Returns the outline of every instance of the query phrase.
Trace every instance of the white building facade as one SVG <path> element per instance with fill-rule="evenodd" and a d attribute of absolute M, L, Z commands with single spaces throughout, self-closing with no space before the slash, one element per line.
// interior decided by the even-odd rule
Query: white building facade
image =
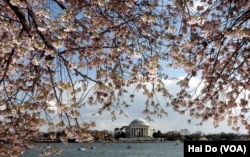
<path fill-rule="evenodd" d="M 153 130 L 148 122 L 147 123 L 144 119 L 140 118 L 138 118 L 134 120 L 129 124 L 130 125 L 125 127 L 125 132 L 127 137 L 152 137 L 153 131 Z"/>

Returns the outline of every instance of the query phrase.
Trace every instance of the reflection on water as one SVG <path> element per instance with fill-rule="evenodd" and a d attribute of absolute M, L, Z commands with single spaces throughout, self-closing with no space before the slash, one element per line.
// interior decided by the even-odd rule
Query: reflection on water
<path fill-rule="evenodd" d="M 78 156 L 85 157 L 183 157 L 184 152 L 183 154 L 184 149 L 183 147 L 183 143 L 179 143 L 177 144 L 173 142 L 169 143 L 108 143 L 104 144 L 100 143 L 96 143 L 94 144 L 95 148 L 93 149 L 80 149 L 83 145 L 79 143 L 70 143 L 67 145 L 65 145 L 61 143 L 55 143 L 51 144 L 51 148 L 46 148 L 46 144 L 44 143 L 39 143 L 37 147 L 30 150 L 24 153 L 21 157 L 33 157 L 38 156 L 38 153 L 42 152 L 46 152 L 48 156 L 58 157 L 56 156 L 65 157 L 80 157 Z M 61 155 L 56 153 L 60 153 L 58 149 L 58 152 L 51 153 L 52 148 L 61 148 Z"/>

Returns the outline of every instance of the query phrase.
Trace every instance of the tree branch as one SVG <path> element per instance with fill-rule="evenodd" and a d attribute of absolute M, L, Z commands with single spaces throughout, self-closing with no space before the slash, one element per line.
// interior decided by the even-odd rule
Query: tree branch
<path fill-rule="evenodd" d="M 10 2 L 10 0 L 6 0 L 7 5 L 8 5 L 15 14 L 19 20 L 19 21 L 22 25 L 23 29 L 22 27 L 21 33 L 23 30 L 26 31 L 28 33 L 30 29 L 30 25 L 29 27 L 28 24 L 27 24 L 25 16 L 21 10 L 20 12 L 20 9 L 16 6 L 12 5 Z"/>

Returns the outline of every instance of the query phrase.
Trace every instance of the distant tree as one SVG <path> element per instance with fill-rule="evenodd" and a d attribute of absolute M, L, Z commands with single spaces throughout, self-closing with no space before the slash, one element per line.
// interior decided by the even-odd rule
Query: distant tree
<path fill-rule="evenodd" d="M 115 139 L 124 138 L 126 137 L 126 135 L 124 131 L 120 128 L 115 128 Z"/>
<path fill-rule="evenodd" d="M 225 133 L 223 132 L 219 134 L 208 134 L 204 136 L 209 140 L 217 140 L 215 141 L 222 140 L 228 140 L 226 141 L 234 140 L 241 137 L 243 135 L 238 135 L 234 133 Z"/>
<path fill-rule="evenodd" d="M 193 133 L 189 135 L 186 135 L 184 136 L 186 140 L 189 140 L 194 141 L 192 140 L 196 141 L 200 140 L 200 138 L 204 135 L 200 132 L 195 132 L 197 133 Z"/>
<path fill-rule="evenodd" d="M 214 140 L 216 141 L 220 140 L 220 135 L 218 134 L 208 134 L 204 136 L 209 140 L 213 140 L 212 141 Z"/>
<path fill-rule="evenodd" d="M 123 110 L 131 104 L 138 91 L 144 94 L 146 99 L 144 113 L 149 119 L 152 114 L 160 116 L 167 114 L 161 105 L 171 106 L 176 111 L 182 113 L 189 112 L 190 116 L 201 119 L 201 124 L 209 119 L 213 120 L 216 128 L 220 121 L 227 119 L 229 126 L 238 131 L 241 125 L 250 132 L 250 125 L 248 119 L 250 82 L 249 77 L 250 65 L 249 41 L 249 21 L 250 15 L 249 2 L 236 0 L 226 1 L 218 1 L 204 0 L 197 5 L 194 0 L 177 0 L 169 1 L 147 0 L 42 0 L 0 0 L 0 126 L 0 140 L 10 144 L 8 145 L 0 144 L 0 156 L 17 156 L 26 149 L 32 147 L 32 139 L 39 135 L 39 127 L 46 125 L 52 132 L 63 128 L 67 137 L 82 141 L 93 139 L 88 131 L 95 123 L 83 121 L 81 109 L 88 105 L 101 105 L 96 113 L 101 114 L 105 111 L 109 111 L 112 118 L 116 120 L 116 114 L 127 116 Z M 183 68 L 186 73 L 186 77 L 169 76 L 165 66 L 173 68 Z M 175 94 L 168 92 L 165 82 L 174 78 L 181 89 Z M 201 80 L 196 87 L 191 86 L 193 79 Z M 240 110 L 234 113 L 235 108 Z M 165 102 L 159 100 L 160 96 Z"/>
<path fill-rule="evenodd" d="M 123 132 L 116 133 L 115 135 L 115 139 L 124 138 L 126 138 L 126 136 L 125 132 L 121 131 Z"/>
<path fill-rule="evenodd" d="M 165 135 L 164 133 L 164 138 L 169 141 L 173 141 L 182 140 L 182 134 L 181 136 L 180 132 L 176 131 L 171 131 L 167 132 Z"/>
<path fill-rule="evenodd" d="M 233 133 L 226 133 L 222 132 L 221 134 L 220 132 L 219 138 L 220 136 L 220 140 L 228 140 L 226 141 L 234 140 L 235 139 L 237 135 Z"/>
<path fill-rule="evenodd" d="M 152 136 L 155 138 L 161 138 L 161 134 L 162 135 L 161 131 L 158 130 L 157 132 L 154 132 Z"/>

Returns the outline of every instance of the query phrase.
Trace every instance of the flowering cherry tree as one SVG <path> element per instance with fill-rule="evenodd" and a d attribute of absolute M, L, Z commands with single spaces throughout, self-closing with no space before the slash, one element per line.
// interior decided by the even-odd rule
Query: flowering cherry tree
<path fill-rule="evenodd" d="M 125 116 L 124 108 L 128 107 L 138 91 L 142 92 L 146 99 L 144 113 L 149 116 L 152 114 L 160 116 L 167 114 L 163 109 L 165 105 L 173 107 L 179 113 L 190 113 L 190 117 L 201 119 L 201 123 L 212 118 L 216 127 L 223 120 L 227 120 L 234 130 L 238 130 L 241 125 L 250 131 L 250 126 L 247 115 L 249 107 L 249 91 L 250 87 L 249 70 L 250 59 L 249 46 L 249 1 L 218 1 L 206 0 L 196 1 L 178 0 L 169 2 L 153 0 L 0 0 L 0 41 L 0 141 L 0 148 L 1 156 L 17 156 L 22 152 L 31 147 L 33 139 L 38 136 L 40 126 L 48 126 L 49 131 L 63 129 L 66 135 L 61 137 L 62 142 L 67 142 L 67 138 L 73 138 L 80 142 L 92 139 L 87 130 L 95 123 L 83 121 L 81 109 L 88 105 L 101 105 L 97 113 L 101 114 L 104 110 L 110 112 L 113 119 L 119 114 Z M 172 67 L 185 69 L 186 76 L 177 82 L 180 88 L 177 94 L 170 94 L 163 81 L 171 78 L 167 73 L 166 65 Z M 201 81 L 194 89 L 189 86 L 192 78 L 197 78 Z M 166 100 L 167 104 L 161 104 L 158 98 L 159 95 Z M 127 90 L 132 86 L 134 91 Z M 57 118 L 52 118 L 55 113 Z M 51 138 L 56 138 L 52 133 Z"/>
<path fill-rule="evenodd" d="M 87 1 L 35 0 L 1 0 L 0 47 L 0 60 L 1 64 L 0 81 L 0 116 L 0 139 L 4 142 L 0 144 L 1 156 L 15 156 L 32 146 L 32 140 L 37 137 L 41 126 L 47 126 L 50 132 L 63 128 L 66 135 L 60 138 L 64 143 L 69 138 L 73 138 L 80 142 L 91 139 L 88 129 L 95 124 L 81 120 L 81 114 L 80 109 L 87 105 L 101 104 L 100 109 L 96 112 L 100 114 L 104 111 L 109 111 L 114 119 L 116 113 L 126 116 L 123 108 L 128 106 L 130 102 L 124 99 L 124 94 L 133 99 L 135 94 L 127 92 L 127 87 L 133 84 L 137 90 L 143 89 L 148 98 L 148 104 L 153 101 L 153 92 L 147 89 L 145 83 L 150 82 L 162 82 L 156 76 L 158 60 L 163 35 L 166 30 L 161 30 L 164 23 L 165 14 L 162 7 L 159 7 L 157 1 L 119 1 L 113 0 L 109 1 L 99 0 Z M 153 104 L 153 113 L 164 114 L 163 110 L 157 105 Z M 166 89 L 162 89 L 158 92 L 168 94 Z M 55 138 L 55 135 L 51 134 L 51 139 Z M 56 121 L 53 115 L 57 114 Z M 5 142 L 10 144 L 5 146 Z"/>
<path fill-rule="evenodd" d="M 184 68 L 187 74 L 185 78 L 178 82 L 181 88 L 172 102 L 173 107 L 181 113 L 188 112 L 193 117 L 202 119 L 200 124 L 209 119 L 213 119 L 214 125 L 216 128 L 221 121 L 227 121 L 229 126 L 236 131 L 243 127 L 250 132 L 249 113 L 250 106 L 249 101 L 250 95 L 249 90 L 250 81 L 249 77 L 250 63 L 249 42 L 250 40 L 248 31 L 250 27 L 250 12 L 249 8 L 250 4 L 248 1 L 221 1 L 201 0 L 198 6 L 194 0 L 184 4 L 184 1 L 178 1 L 175 6 L 182 6 L 182 9 L 178 7 L 179 17 L 181 25 L 178 30 L 179 32 L 172 41 L 174 42 L 171 54 L 173 61 L 171 65 Z M 190 90 L 189 86 L 191 79 L 197 77 L 201 79 L 200 84 L 194 89 Z"/>

